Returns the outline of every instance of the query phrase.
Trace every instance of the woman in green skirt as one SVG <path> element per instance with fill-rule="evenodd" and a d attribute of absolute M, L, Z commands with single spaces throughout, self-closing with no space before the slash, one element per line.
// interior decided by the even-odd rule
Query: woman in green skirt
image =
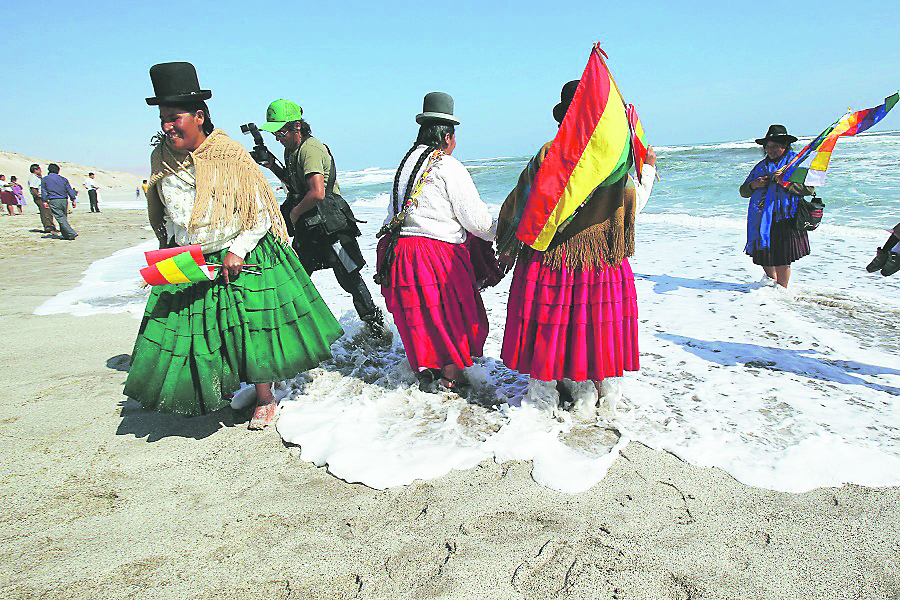
<path fill-rule="evenodd" d="M 213 94 L 200 88 L 194 66 L 187 62 L 155 64 L 150 70 L 155 96 L 146 103 L 159 106 L 162 131 L 150 158 L 152 174 L 147 192 L 149 219 L 162 248 L 200 244 L 207 263 L 222 264 L 220 276 L 209 282 L 153 286 L 141 324 L 124 392 L 147 408 L 190 415 L 204 414 L 230 404 L 227 396 L 244 382 L 255 384 L 258 402 L 249 428 L 261 429 L 275 420 L 275 404 L 271 382 L 289 379 L 331 357 L 330 346 L 343 332 L 289 246 L 285 226 L 271 187 L 244 147 L 213 127 L 205 101 Z M 259 272 L 242 274 L 245 262 Z"/>

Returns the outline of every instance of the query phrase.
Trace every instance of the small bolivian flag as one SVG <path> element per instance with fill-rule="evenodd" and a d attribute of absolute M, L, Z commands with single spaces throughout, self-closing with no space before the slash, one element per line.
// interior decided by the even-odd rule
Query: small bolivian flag
<path fill-rule="evenodd" d="M 209 281 L 214 278 L 216 266 L 206 265 L 200 245 L 187 246 L 158 250 L 144 253 L 149 267 L 141 269 L 140 274 L 149 285 L 157 285 L 187 283 Z"/>
<path fill-rule="evenodd" d="M 536 175 L 517 232 L 517 239 L 539 251 L 546 250 L 556 232 L 590 196 L 598 186 L 613 184 L 626 176 L 632 162 L 632 137 L 622 97 L 602 57 L 599 45 L 595 45 L 568 109 L 551 146 Z"/>

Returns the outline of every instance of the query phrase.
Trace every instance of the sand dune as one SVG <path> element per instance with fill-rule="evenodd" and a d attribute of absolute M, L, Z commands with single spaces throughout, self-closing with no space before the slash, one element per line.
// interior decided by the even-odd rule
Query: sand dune
<path fill-rule="evenodd" d="M 102 195 L 104 189 L 123 188 L 134 190 L 141 183 L 141 178 L 131 173 L 113 171 L 93 166 L 80 165 L 53 158 L 42 158 L 28 157 L 17 153 L 0 151 L 0 174 L 6 175 L 8 182 L 10 175 L 15 175 L 20 183 L 26 183 L 30 173 L 29 169 L 31 164 L 36 163 L 41 166 L 45 175 L 48 173 L 47 165 L 52 162 L 60 165 L 60 174 L 68 179 L 75 190 L 82 194 L 84 190 L 81 184 L 82 180 L 91 172 L 95 173 L 95 179 Z"/>

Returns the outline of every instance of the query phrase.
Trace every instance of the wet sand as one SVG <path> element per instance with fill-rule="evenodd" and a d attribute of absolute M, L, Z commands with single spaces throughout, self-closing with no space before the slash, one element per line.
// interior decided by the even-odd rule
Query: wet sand
<path fill-rule="evenodd" d="M 126 314 L 34 316 L 34 309 L 49 297 L 75 286 L 90 263 L 150 237 L 144 212 L 111 209 L 91 215 L 81 203 L 70 220 L 80 235 L 71 243 L 40 233 L 36 208 L 30 203 L 23 217 L 0 217 L 0 336 L 6 375 L 0 383 L 0 435 L 4 460 L 0 478 L 0 597 L 5 598 L 502 598 L 618 598 L 667 599 L 900 598 L 900 489 L 847 486 L 791 495 L 742 485 L 721 470 L 696 467 L 636 443 L 629 445 L 600 484 L 578 496 L 555 492 L 533 483 L 528 462 L 490 462 L 434 480 L 380 491 L 344 482 L 298 458 L 299 448 L 285 446 L 273 428 L 259 433 L 246 430 L 248 414 L 227 409 L 196 419 L 147 412 L 121 394 L 138 321 Z"/>

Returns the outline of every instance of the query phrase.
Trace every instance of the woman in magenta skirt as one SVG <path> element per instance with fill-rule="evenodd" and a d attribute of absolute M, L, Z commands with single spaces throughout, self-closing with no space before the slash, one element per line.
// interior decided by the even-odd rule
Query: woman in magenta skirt
<path fill-rule="evenodd" d="M 520 175 L 517 185 L 504 202 L 498 221 L 497 237 L 502 261 L 509 266 L 515 261 L 501 356 L 505 365 L 538 381 L 555 382 L 562 406 L 575 401 L 574 408 L 583 419 L 596 417 L 598 394 L 614 410 L 618 385 L 609 386 L 610 380 L 639 369 L 637 311 L 637 301 L 633 274 L 627 257 L 634 253 L 634 219 L 649 196 L 655 174 L 655 153 L 650 148 L 643 173 L 644 184 L 636 188 L 626 174 L 618 183 L 595 190 L 564 230 L 557 233 L 545 252 L 534 250 L 515 239 L 515 230 L 532 183 L 552 143 L 545 144 Z M 567 83 L 562 90 L 560 103 L 552 110 L 557 123 L 562 123 L 578 84 L 578 80 Z M 594 382 L 584 389 L 578 382 Z"/>
<path fill-rule="evenodd" d="M 467 384 L 462 370 L 473 364 L 472 356 L 481 356 L 488 331 L 487 315 L 476 282 L 466 241 L 469 233 L 489 241 L 494 239 L 495 223 L 465 167 L 451 155 L 456 146 L 455 127 L 460 121 L 453 116 L 453 100 L 448 94 L 433 92 L 425 95 L 423 111 L 415 118 L 420 127 L 416 141 L 401 161 L 395 176 L 388 216 L 379 235 L 377 276 L 387 307 L 393 316 L 411 367 L 418 375 L 421 389 L 433 390 L 432 382 L 439 380 L 441 388 L 463 393 Z"/>

